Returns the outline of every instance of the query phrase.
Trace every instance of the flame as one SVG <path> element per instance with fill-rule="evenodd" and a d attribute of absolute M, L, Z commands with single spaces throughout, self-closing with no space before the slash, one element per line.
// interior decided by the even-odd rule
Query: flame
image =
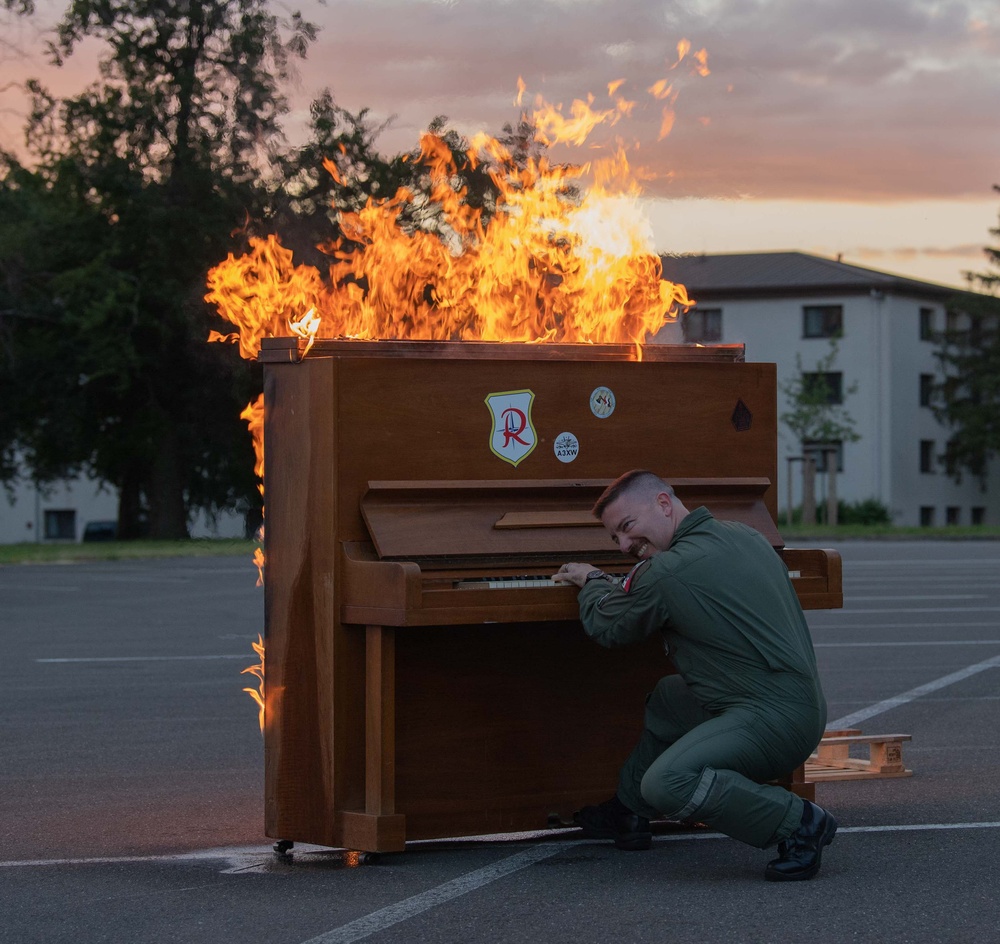
<path fill-rule="evenodd" d="M 259 664 L 249 666 L 240 673 L 243 674 L 250 674 L 258 678 L 259 682 L 257 689 L 245 687 L 243 691 L 249 694 L 258 705 L 259 727 L 263 734 L 265 721 L 265 648 L 262 637 L 258 633 L 258 641 L 251 644 L 259 659 Z"/>
<path fill-rule="evenodd" d="M 289 321 L 289 328 L 293 335 L 307 340 L 307 344 L 301 354 L 300 358 L 305 356 L 314 343 L 316 333 L 322 320 L 316 315 L 315 308 L 310 308 L 308 312 L 297 322 Z"/>
<path fill-rule="evenodd" d="M 303 356 L 316 338 L 400 339 L 633 343 L 638 346 L 692 303 L 683 287 L 663 280 L 659 257 L 653 252 L 651 226 L 638 205 L 641 190 L 620 142 L 580 165 L 558 164 L 544 157 L 517 164 L 499 140 L 482 134 L 474 138 L 465 156 L 469 167 L 485 166 L 498 190 L 496 210 L 489 218 L 466 202 L 453 152 L 440 137 L 425 132 L 420 141 L 420 161 L 429 185 L 419 194 L 403 187 L 393 196 L 338 214 L 342 237 L 322 248 L 332 257 L 327 272 L 297 264 L 276 236 L 251 239 L 248 253 L 228 258 L 209 272 L 207 299 L 239 330 L 237 335 L 213 332 L 212 340 L 238 341 L 243 357 L 256 357 L 262 337 L 294 334 L 306 340 Z M 608 83 L 608 102 L 599 106 L 592 95 L 572 101 L 566 109 L 537 99 L 529 117 L 540 144 L 580 148 L 599 128 L 612 129 L 632 113 L 636 103 L 620 95 L 624 79 Z M 660 138 L 673 126 L 676 89 L 663 79 L 647 89 L 661 105 Z M 676 67 L 690 51 L 689 41 L 679 45 Z M 340 180 L 335 159 L 325 160 L 326 169 Z M 704 49 L 691 57 L 704 68 Z M 518 101 L 526 90 L 518 80 Z"/>

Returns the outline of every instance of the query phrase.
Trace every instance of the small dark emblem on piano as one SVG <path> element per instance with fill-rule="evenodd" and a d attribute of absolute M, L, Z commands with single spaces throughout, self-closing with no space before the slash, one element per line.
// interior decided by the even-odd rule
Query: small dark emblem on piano
<path fill-rule="evenodd" d="M 611 389 L 605 386 L 599 386 L 592 391 L 590 399 L 590 407 L 595 416 L 601 419 L 607 418 L 614 412 L 616 405 L 616 399 L 614 394 Z"/>
<path fill-rule="evenodd" d="M 752 414 L 742 399 L 739 399 L 732 414 L 731 421 L 735 429 L 740 432 L 750 430 L 752 423 Z"/>

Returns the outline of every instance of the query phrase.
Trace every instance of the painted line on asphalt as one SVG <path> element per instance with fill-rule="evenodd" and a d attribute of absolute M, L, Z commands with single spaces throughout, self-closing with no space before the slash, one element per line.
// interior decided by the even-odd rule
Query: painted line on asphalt
<path fill-rule="evenodd" d="M 869 614 L 884 613 L 888 614 L 913 613 L 955 613 L 1000 612 L 1000 606 L 940 607 L 915 607 L 855 608 L 851 606 L 847 606 L 836 612 L 846 614 Z"/>
<path fill-rule="evenodd" d="M 253 652 L 242 654 L 219 654 L 197 655 L 95 657 L 56 657 L 35 659 L 35 663 L 46 664 L 144 662 L 219 660 L 244 660 L 253 658 Z M 858 642 L 814 643 L 814 648 L 874 647 L 879 646 L 886 646 L 975 645 L 1000 645 L 999 640 L 961 640 L 894 642 Z M 822 629 L 848 628 L 865 628 L 856 625 L 832 626 L 823 626 Z M 965 626 L 981 625 L 986 626 L 996 626 L 995 622 L 981 624 L 961 624 Z M 885 624 L 879 624 L 870 628 L 884 628 Z M 901 626 L 912 627 L 912 624 L 897 624 Z"/>
<path fill-rule="evenodd" d="M 0 868 L 33 868 L 91 865 L 115 865 L 137 863 L 153 864 L 192 861 L 224 861 L 232 866 L 224 871 L 227 875 L 245 873 L 245 869 L 231 867 L 250 864 L 263 865 L 273 860 L 275 856 L 271 845 L 262 846 L 230 847 L 171 854 L 38 859 L 0 861 Z M 977 822 L 904 824 L 877 826 L 838 827 L 838 835 L 852 833 L 929 831 L 1000 828 L 1000 821 Z M 711 839 L 729 839 L 725 834 L 716 832 L 693 832 L 654 835 L 655 843 L 664 842 Z M 581 845 L 594 844 L 597 840 L 577 840 L 544 844 L 546 851 L 531 861 L 541 861 L 561 851 Z M 554 834 L 566 834 L 573 830 L 544 830 L 530 833 L 516 834 L 520 841 L 543 839 Z M 304 857 L 316 853 L 325 855 L 338 850 L 316 846 L 307 847 L 296 842 L 295 855 Z M 467 842 L 473 846 L 475 837 L 458 837 L 454 840 L 429 840 L 413 843 L 413 847 L 432 846 L 440 842 Z M 491 845 L 510 837 L 490 835 Z M 516 865 L 501 874 L 508 874 L 522 867 Z M 527 851 L 543 848 L 539 846 Z"/>
<path fill-rule="evenodd" d="M 828 722 L 827 727 L 831 729 L 850 728 L 870 718 L 911 702 L 925 695 L 964 680 L 987 669 L 1000 667 L 1000 656 L 996 656 L 937 679 L 833 721 Z"/>
<path fill-rule="evenodd" d="M 869 602 L 875 600 L 956 600 L 985 599 L 990 595 L 981 593 L 977 594 L 911 594 L 862 596 L 849 594 L 849 602 L 860 601 Z"/>
<path fill-rule="evenodd" d="M 878 642 L 874 641 L 814 643 L 814 648 L 896 647 L 984 645 L 1000 646 L 1000 639 L 993 640 L 955 640 L 933 641 L 888 641 Z"/>
<path fill-rule="evenodd" d="M 818 623 L 810 628 L 821 630 L 844 629 L 912 629 L 916 628 L 925 629 L 936 628 L 936 624 L 916 624 L 912 621 L 897 623 L 882 622 L 874 623 L 861 623 L 850 621 L 848 622 L 828 622 Z M 990 627 L 995 628 L 999 625 L 996 619 L 980 622 L 972 621 L 968 622 L 952 623 L 951 627 L 956 630 L 963 630 L 967 628 L 981 628 Z"/>
<path fill-rule="evenodd" d="M 192 655 L 109 657 L 40 658 L 33 661 L 37 663 L 53 664 L 58 663 L 108 663 L 133 662 L 184 661 L 215 660 L 227 660 L 236 659 L 245 660 L 254 658 L 252 653 L 235 655 L 229 654 L 207 655 Z"/>
<path fill-rule="evenodd" d="M 421 893 L 374 912 L 308 940 L 303 944 L 350 944 L 397 924 L 439 905 L 478 889 L 499 879 L 528 867 L 580 843 L 544 843 L 503 859 L 491 865 L 473 871 Z"/>
<path fill-rule="evenodd" d="M 133 863 L 158 863 L 189 860 L 216 860 L 239 861 L 251 857 L 258 859 L 274 854 L 271 847 L 253 846 L 251 847 L 230 847 L 171 854 L 64 858 L 4 861 L 0 862 L 0 868 L 5 868 L 26 866 L 43 867 L 71 865 L 113 865 Z"/>
<path fill-rule="evenodd" d="M 1000 558 L 983 556 L 978 558 L 941 560 L 925 559 L 910 557 L 904 557 L 893 559 L 857 559 L 845 561 L 851 567 L 867 568 L 876 566 L 903 567 L 910 569 L 929 567 L 934 573 L 944 567 L 965 566 L 973 564 L 985 566 L 991 566 L 1000 564 Z"/>

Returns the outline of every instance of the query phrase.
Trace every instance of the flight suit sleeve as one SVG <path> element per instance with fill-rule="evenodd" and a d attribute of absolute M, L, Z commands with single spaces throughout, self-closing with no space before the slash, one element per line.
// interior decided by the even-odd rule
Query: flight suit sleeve
<path fill-rule="evenodd" d="M 640 641 L 652 633 L 661 630 L 670 618 L 665 597 L 656 574 L 649 561 L 642 561 L 623 581 L 611 583 L 603 580 L 593 580 L 584 585 L 578 596 L 580 618 L 586 633 L 599 644 L 608 648 L 616 648 Z"/>

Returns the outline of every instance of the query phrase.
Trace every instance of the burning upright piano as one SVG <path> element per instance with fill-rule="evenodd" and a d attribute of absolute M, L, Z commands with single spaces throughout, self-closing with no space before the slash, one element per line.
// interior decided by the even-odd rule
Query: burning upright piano
<path fill-rule="evenodd" d="M 786 548 L 776 528 L 776 376 L 774 364 L 745 363 L 742 346 L 682 347 L 616 345 L 320 340 L 303 359 L 304 340 L 275 338 L 263 341 L 267 483 L 265 802 L 267 836 L 372 852 L 400 850 L 408 840 L 538 829 L 614 792 L 618 770 L 642 726 L 643 696 L 669 668 L 658 639 L 623 650 L 606 651 L 587 639 L 577 621 L 576 589 L 546 580 L 565 560 L 586 560 L 613 572 L 629 566 L 588 510 L 608 482 L 631 467 L 651 468 L 672 482 L 688 508 L 704 504 L 720 518 L 742 520 L 760 530 L 783 557 L 805 608 L 841 606 L 841 562 L 834 551 Z"/>

